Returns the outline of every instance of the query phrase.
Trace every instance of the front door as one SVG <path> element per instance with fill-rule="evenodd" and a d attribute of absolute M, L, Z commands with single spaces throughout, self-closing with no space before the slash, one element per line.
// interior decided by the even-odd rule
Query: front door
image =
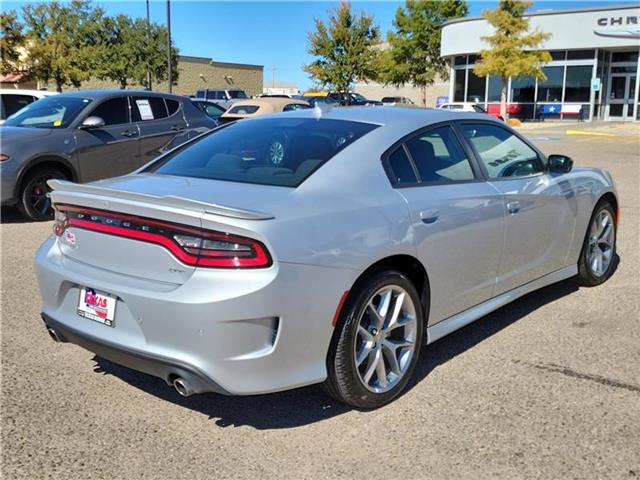
<path fill-rule="evenodd" d="M 101 118 L 105 123 L 103 127 L 86 129 L 79 128 L 76 133 L 76 153 L 78 160 L 81 181 L 85 182 L 127 174 L 140 166 L 139 133 L 137 126 L 131 123 L 130 119 L 128 98 L 124 96 L 119 96 L 104 101 L 95 107 L 87 116 L 96 116 Z"/>
<path fill-rule="evenodd" d="M 505 128 L 496 124 L 469 122 L 461 122 L 459 127 L 472 146 L 491 185 L 503 195 L 505 214 L 505 226 L 504 245 L 498 271 L 495 295 L 511 290 L 564 267 L 574 229 L 575 217 L 575 196 L 571 185 L 559 175 L 551 175 L 547 173 L 542 159 L 538 152 L 522 139 Z"/>
<path fill-rule="evenodd" d="M 611 74 L 609 85 L 608 100 L 609 104 L 608 109 L 608 120 L 617 120 L 621 121 L 628 120 L 632 120 L 634 116 L 634 98 L 637 78 L 635 73 L 627 73 L 623 74 Z"/>

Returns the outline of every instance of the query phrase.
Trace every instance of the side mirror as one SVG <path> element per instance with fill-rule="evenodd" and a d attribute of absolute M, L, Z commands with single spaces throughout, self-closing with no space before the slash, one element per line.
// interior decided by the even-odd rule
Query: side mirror
<path fill-rule="evenodd" d="M 101 117 L 95 116 L 88 116 L 82 123 L 80 128 L 87 129 L 100 128 L 105 126 L 105 122 Z"/>
<path fill-rule="evenodd" d="M 566 173 L 570 172 L 573 166 L 573 161 L 570 157 L 556 154 L 548 155 L 548 167 L 551 172 L 558 173 Z"/>

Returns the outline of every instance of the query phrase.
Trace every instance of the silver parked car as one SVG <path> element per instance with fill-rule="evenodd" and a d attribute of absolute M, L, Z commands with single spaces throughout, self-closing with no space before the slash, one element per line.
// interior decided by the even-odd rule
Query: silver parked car
<path fill-rule="evenodd" d="M 86 182 L 132 172 L 162 153 L 219 124 L 193 105 L 188 98 L 146 91 L 105 90 L 101 91 L 83 91 L 50 96 L 32 103 L 14 114 L 0 128 L 0 159 L 1 205 L 18 205 L 23 214 L 34 220 L 50 219 L 53 215 L 48 196 L 47 180 L 56 178 Z"/>
<path fill-rule="evenodd" d="M 56 209 L 55 234 L 42 245 L 36 256 L 44 322 L 54 340 L 76 343 L 105 358 L 164 379 L 183 395 L 204 392 L 244 395 L 271 392 L 322 382 L 330 394 L 350 405 L 373 409 L 390 401 L 402 391 L 414 369 L 423 343 L 430 343 L 536 289 L 572 277 L 589 286 L 604 282 L 615 269 L 617 198 L 610 174 L 599 169 L 573 168 L 571 159 L 557 154 L 547 157 L 506 125 L 485 115 L 436 110 L 356 107 L 329 111 L 301 110 L 229 124 L 167 154 L 134 174 L 84 185 L 54 180 L 52 198 Z"/>

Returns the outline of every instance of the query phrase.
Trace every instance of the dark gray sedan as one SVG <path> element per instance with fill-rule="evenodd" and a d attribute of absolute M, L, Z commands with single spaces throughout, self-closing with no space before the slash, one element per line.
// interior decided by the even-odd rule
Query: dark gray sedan
<path fill-rule="evenodd" d="M 36 220 L 49 219 L 52 215 L 46 181 L 55 178 L 84 182 L 122 175 L 135 170 L 164 152 L 216 126 L 217 122 L 195 107 L 188 98 L 154 92 L 113 90 L 109 91 L 83 91 L 52 96 L 30 104 L 9 118 L 0 129 L 1 143 L 0 152 L 1 204 L 18 206 L 27 217 Z"/>

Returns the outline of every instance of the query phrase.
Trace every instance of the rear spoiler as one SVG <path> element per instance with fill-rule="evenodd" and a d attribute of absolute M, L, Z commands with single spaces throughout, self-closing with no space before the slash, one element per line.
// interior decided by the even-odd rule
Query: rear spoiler
<path fill-rule="evenodd" d="M 88 184 L 80 184 L 64 180 L 50 179 L 47 183 L 53 191 L 52 197 L 55 201 L 56 191 L 72 196 L 76 195 L 80 198 L 90 196 L 104 200 L 110 198 L 122 199 L 187 210 L 203 214 L 205 213 L 246 220 L 263 220 L 274 219 L 273 215 L 251 210 L 241 209 L 204 202 L 171 195 L 165 196 L 152 195 L 107 188 Z"/>

